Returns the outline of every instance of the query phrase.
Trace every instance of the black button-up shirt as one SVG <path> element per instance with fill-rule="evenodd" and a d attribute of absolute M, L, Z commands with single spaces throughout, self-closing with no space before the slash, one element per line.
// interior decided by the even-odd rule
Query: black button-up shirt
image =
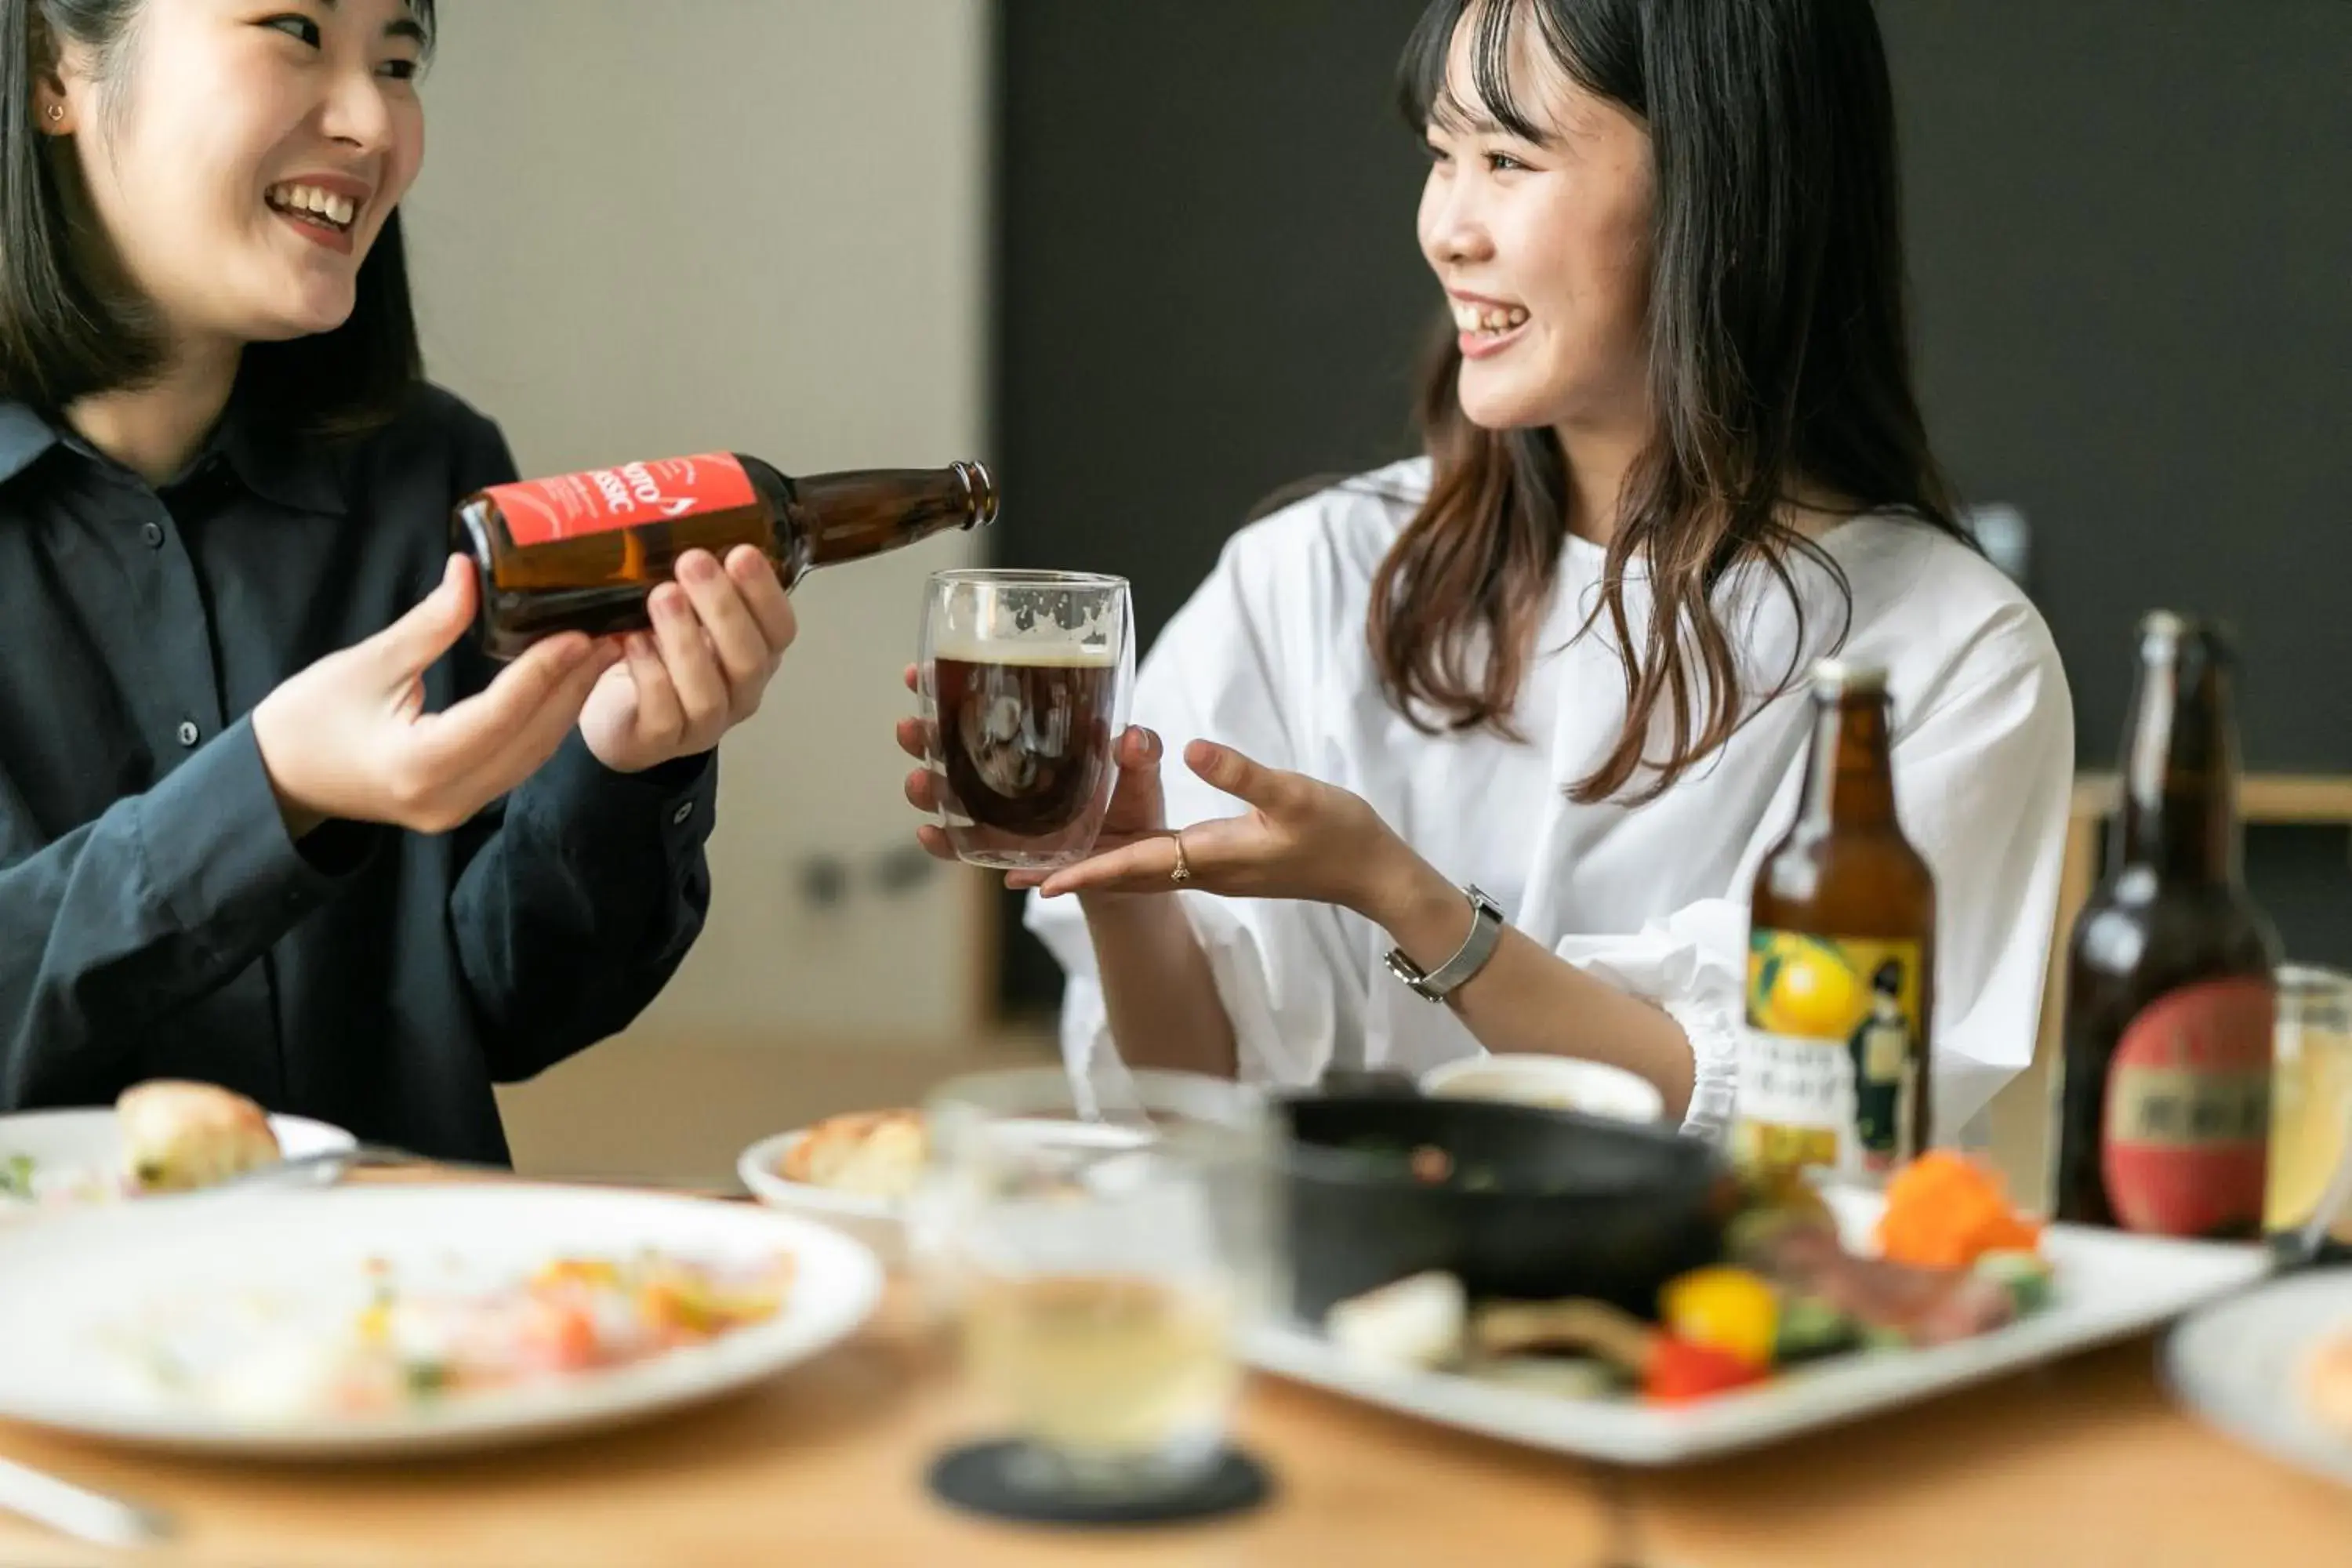
<path fill-rule="evenodd" d="M 462 494 L 516 476 L 498 428 L 446 393 L 423 387 L 398 423 L 362 440 L 328 445 L 254 427 L 234 406 L 188 473 L 159 490 L 24 405 L 0 401 L 0 1110 L 107 1102 L 131 1082 L 160 1075 L 201 1079 L 378 1140 L 444 1156 L 503 1162 L 507 1151 L 490 1086 L 524 1078 L 629 1024 L 677 967 L 707 911 L 716 763 L 706 755 L 631 776 L 605 770 L 574 732 L 538 774 L 457 831 L 429 837 L 372 825 L 329 823 L 297 847 L 283 826 L 246 715 L 274 685 L 321 657 L 379 632 L 433 589 L 447 557 L 449 511 Z M 427 706 L 436 710 L 484 685 L 494 669 L 467 639 L 427 673 Z"/>

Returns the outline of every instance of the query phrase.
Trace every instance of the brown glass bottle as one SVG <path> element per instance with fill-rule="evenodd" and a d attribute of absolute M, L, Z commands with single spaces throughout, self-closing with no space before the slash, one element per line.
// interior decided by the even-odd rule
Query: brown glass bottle
<path fill-rule="evenodd" d="M 1734 1160 L 1753 1173 L 1822 1166 L 1864 1181 L 1879 1181 L 1926 1147 L 1931 1136 L 1932 1076 L 1929 1068 L 1936 898 L 1931 869 L 1900 829 L 1892 773 L 1889 703 L 1882 670 L 1824 660 L 1812 670 L 1813 725 L 1803 790 L 1793 823 L 1759 865 L 1751 893 L 1745 1039 L 1732 1142 Z"/>
<path fill-rule="evenodd" d="M 2069 954 L 2056 1163 L 2056 1218 L 2164 1235 L 2243 1237 L 2258 1234 L 2264 1194 L 2277 939 L 2242 884 L 2231 648 L 2221 628 L 2160 611 L 2141 622 L 2137 690 L 2122 756 L 2123 797 L 2114 829 L 2108 876 L 2074 924 Z"/>
<path fill-rule="evenodd" d="M 809 570 L 883 553 L 948 530 L 985 525 L 995 519 L 998 497 L 990 471 L 975 461 L 937 469 L 858 470 L 793 479 L 754 457 L 713 453 L 492 487 L 461 500 L 452 520 L 453 547 L 475 559 L 482 589 L 477 631 L 483 647 L 493 658 L 510 658 L 541 637 L 574 629 L 599 636 L 647 626 L 647 595 L 672 575 L 678 556 L 698 547 L 719 557 L 748 543 L 767 554 L 788 590 Z"/>

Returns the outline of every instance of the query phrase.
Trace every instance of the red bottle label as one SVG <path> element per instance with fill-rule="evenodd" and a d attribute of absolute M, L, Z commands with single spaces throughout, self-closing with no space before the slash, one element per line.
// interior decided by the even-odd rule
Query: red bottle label
<path fill-rule="evenodd" d="M 2186 1237 L 2255 1234 L 2263 1210 L 2275 998 L 2272 984 L 2260 977 L 2204 982 L 2168 994 L 2145 1008 L 2126 1028 L 2109 1065 L 2101 1168 L 2111 1209 L 2124 1229 Z"/>
<path fill-rule="evenodd" d="M 742 464 L 730 453 L 711 453 L 490 487 L 486 493 L 498 507 L 514 545 L 523 547 L 641 524 L 672 521 L 690 515 L 741 508 L 754 503 L 756 494 Z"/>

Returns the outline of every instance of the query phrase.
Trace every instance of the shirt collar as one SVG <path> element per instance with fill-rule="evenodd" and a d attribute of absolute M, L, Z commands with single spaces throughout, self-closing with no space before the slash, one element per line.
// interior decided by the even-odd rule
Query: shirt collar
<path fill-rule="evenodd" d="M 223 418 L 182 477 L 197 473 L 210 458 L 224 459 L 247 487 L 264 498 L 294 510 L 341 516 L 348 508 L 332 445 L 328 439 L 270 426 L 242 406 L 242 400 L 234 398 Z M 96 454 L 26 404 L 0 398 L 0 485 L 10 481 L 61 441 L 96 458 Z"/>
<path fill-rule="evenodd" d="M 0 485 L 8 482 L 34 462 L 59 439 L 57 430 L 29 406 L 15 401 L 0 400 Z"/>

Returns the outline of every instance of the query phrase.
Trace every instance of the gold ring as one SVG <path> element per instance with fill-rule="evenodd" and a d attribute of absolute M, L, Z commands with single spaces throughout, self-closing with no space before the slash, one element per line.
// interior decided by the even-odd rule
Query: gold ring
<path fill-rule="evenodd" d="M 1181 884 L 1192 879 L 1192 873 L 1181 839 L 1181 829 L 1170 835 L 1176 857 L 1176 863 L 1171 874 L 1171 880 Z"/>

